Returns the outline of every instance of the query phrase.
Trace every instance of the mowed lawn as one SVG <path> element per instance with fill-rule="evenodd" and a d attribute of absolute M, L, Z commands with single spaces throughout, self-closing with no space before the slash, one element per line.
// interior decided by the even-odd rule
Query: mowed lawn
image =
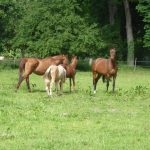
<path fill-rule="evenodd" d="M 0 150 L 43 150 L 47 149 L 62 150 L 125 150 L 150 150 L 150 69 L 144 69 L 138 68 L 134 73 L 133 69 L 128 69 L 123 67 L 119 69 L 116 85 L 116 91 L 113 95 L 112 91 L 112 84 L 110 84 L 109 92 L 106 92 L 106 85 L 102 83 L 102 79 L 98 82 L 97 93 L 93 96 L 92 85 L 92 76 L 91 72 L 83 72 L 77 71 L 76 80 L 76 91 L 71 93 L 69 91 L 69 84 L 68 80 L 66 81 L 63 95 L 57 95 L 54 91 L 54 96 L 51 98 L 47 96 L 42 76 L 31 75 L 30 79 L 32 86 L 33 93 L 28 93 L 26 86 L 24 81 L 17 94 L 14 89 L 18 79 L 18 70 L 1 70 L 0 73 Z"/>

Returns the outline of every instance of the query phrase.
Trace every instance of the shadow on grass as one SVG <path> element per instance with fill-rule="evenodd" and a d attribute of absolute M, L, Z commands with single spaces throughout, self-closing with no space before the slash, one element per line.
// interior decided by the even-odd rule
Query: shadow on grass
<path fill-rule="evenodd" d="M 37 89 L 33 89 L 31 93 L 38 93 L 36 92 L 44 93 L 45 92 L 46 94 L 46 90 Z"/>
<path fill-rule="evenodd" d="M 66 91 L 63 91 L 64 94 L 70 94 L 68 95 L 78 93 L 78 90 L 72 91 L 70 93 L 70 90 Z"/>

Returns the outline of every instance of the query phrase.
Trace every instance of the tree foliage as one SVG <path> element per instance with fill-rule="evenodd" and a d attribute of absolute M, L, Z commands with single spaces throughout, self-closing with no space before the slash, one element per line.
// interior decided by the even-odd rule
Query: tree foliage
<path fill-rule="evenodd" d="M 120 59 L 126 60 L 128 56 L 127 53 L 126 24 L 125 14 L 123 5 L 123 1 L 115 0 L 108 0 L 110 1 L 102 0 L 55 0 L 0 0 L 0 29 L 1 33 L 0 38 L 0 53 L 4 52 L 3 53 L 7 56 L 17 57 L 26 56 L 30 56 L 43 57 L 55 54 L 65 53 L 70 55 L 75 54 L 84 57 L 91 56 L 95 57 L 102 56 L 106 56 L 108 53 L 108 49 L 112 47 L 116 48 Z M 129 0 L 130 3 L 131 13 L 133 20 L 133 31 L 135 46 L 138 51 L 144 49 L 141 40 L 144 35 L 144 43 L 145 47 L 149 47 L 150 45 L 149 39 L 150 31 L 149 23 L 150 17 L 149 13 L 150 5 L 149 1 L 145 1 L 139 0 L 139 5 L 137 0 Z M 140 14 L 144 19 L 144 25 L 138 25 L 142 22 Z M 135 50 L 135 51 L 136 56 L 141 54 Z M 138 13 L 135 8 L 138 3 Z M 143 27 L 145 24 L 145 33 L 143 33 Z"/>
<path fill-rule="evenodd" d="M 104 47 L 104 43 L 101 38 L 100 30 L 97 24 L 95 23 L 88 22 L 88 20 L 80 15 L 81 8 L 76 0 L 73 1 L 69 0 L 50 0 L 52 1 L 46 0 L 41 1 L 37 0 L 35 1 L 31 1 L 26 4 L 25 11 L 22 18 L 19 22 L 19 26 L 16 30 L 16 34 L 13 40 L 14 41 L 13 48 L 19 48 L 23 49 L 27 52 L 35 53 L 43 57 L 47 55 L 59 53 L 80 54 L 86 55 L 90 52 L 95 53 L 96 50 Z"/>
<path fill-rule="evenodd" d="M 7 0 L 1 0 L 0 3 L 0 34 L 1 32 L 0 39 L 0 51 L 2 51 L 4 49 L 9 49 L 11 48 L 12 40 L 12 39 L 15 35 L 16 22 L 18 17 L 18 11 L 17 7 L 16 7 L 14 2 Z"/>
<path fill-rule="evenodd" d="M 144 0 L 139 0 L 139 3 L 137 7 L 138 11 L 140 12 L 143 17 L 143 21 L 145 22 L 145 28 L 144 26 L 145 31 L 144 40 L 144 46 L 146 47 L 150 47 L 150 1 L 148 0 L 146 0 L 142 1 Z"/>

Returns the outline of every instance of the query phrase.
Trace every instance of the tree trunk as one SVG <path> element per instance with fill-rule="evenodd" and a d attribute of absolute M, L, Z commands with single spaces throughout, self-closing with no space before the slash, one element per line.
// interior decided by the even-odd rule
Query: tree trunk
<path fill-rule="evenodd" d="M 132 21 L 130 9 L 128 0 L 123 0 L 125 10 L 126 22 L 126 28 L 127 40 L 128 50 L 127 59 L 127 63 L 129 66 L 133 66 L 134 64 L 134 40 L 132 26 Z"/>
<path fill-rule="evenodd" d="M 108 2 L 109 14 L 109 19 L 110 25 L 114 25 L 115 21 L 115 16 L 117 9 L 116 5 L 111 1 L 113 0 L 109 0 Z"/>

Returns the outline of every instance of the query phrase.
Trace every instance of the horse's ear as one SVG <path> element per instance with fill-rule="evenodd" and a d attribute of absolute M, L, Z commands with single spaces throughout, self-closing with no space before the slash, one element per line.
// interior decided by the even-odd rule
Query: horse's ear
<path fill-rule="evenodd" d="M 117 52 L 116 51 L 116 49 L 114 48 L 110 48 L 110 52 L 113 51 Z"/>

